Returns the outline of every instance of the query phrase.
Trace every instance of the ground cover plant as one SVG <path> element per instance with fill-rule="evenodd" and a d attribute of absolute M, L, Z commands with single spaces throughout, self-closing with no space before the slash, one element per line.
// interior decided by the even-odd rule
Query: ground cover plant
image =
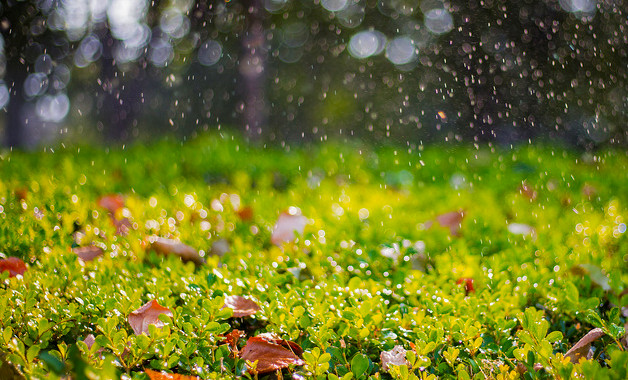
<path fill-rule="evenodd" d="M 626 339 L 628 263 L 628 158 L 625 152 L 578 153 L 528 146 L 506 151 L 492 147 L 378 147 L 333 143 L 305 148 L 250 148 L 231 136 L 205 136 L 183 144 L 170 142 L 120 149 L 61 147 L 36 153 L 3 152 L 0 161 L 0 378 L 196 378 L 430 379 L 435 378 L 627 378 L 628 356 Z"/>

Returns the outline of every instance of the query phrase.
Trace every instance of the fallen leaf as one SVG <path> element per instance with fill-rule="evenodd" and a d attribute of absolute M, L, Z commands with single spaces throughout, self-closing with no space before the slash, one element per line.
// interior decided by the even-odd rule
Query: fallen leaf
<path fill-rule="evenodd" d="M 285 368 L 291 365 L 305 365 L 304 361 L 298 357 L 295 353 L 278 344 L 272 343 L 260 336 L 249 338 L 244 348 L 242 349 L 240 357 L 253 363 L 257 361 L 257 365 L 254 372 L 260 374 L 271 372 Z"/>
<path fill-rule="evenodd" d="M 18 275 L 23 275 L 27 268 L 24 262 L 20 259 L 16 257 L 9 257 L 6 259 L 0 259 L 0 272 L 5 271 L 9 271 L 9 277 L 14 277 Z"/>
<path fill-rule="evenodd" d="M 101 196 L 98 200 L 98 205 L 103 208 L 109 211 L 110 213 L 115 215 L 116 211 L 124 207 L 125 204 L 123 195 L 117 194 L 111 194 L 109 195 Z"/>
<path fill-rule="evenodd" d="M 536 199 L 538 194 L 537 193 L 530 185 L 528 185 L 526 181 L 523 181 L 520 187 L 519 188 L 519 192 L 529 200 L 532 201 Z"/>
<path fill-rule="evenodd" d="M 508 224 L 508 231 L 513 234 L 527 236 L 536 234 L 534 228 L 526 224 L 518 223 L 510 223 L 512 224 Z"/>
<path fill-rule="evenodd" d="M 402 366 L 404 365 L 409 366 L 410 364 L 406 359 L 406 350 L 400 345 L 396 345 L 393 349 L 388 351 L 384 351 L 380 353 L 380 358 L 383 370 L 387 372 L 390 368 L 390 365 L 395 365 Z"/>
<path fill-rule="evenodd" d="M 28 189 L 24 187 L 20 188 L 18 188 L 14 190 L 14 193 L 17 199 L 21 201 L 26 199 L 28 195 Z"/>
<path fill-rule="evenodd" d="M 459 236 L 459 232 L 464 215 L 464 210 L 460 210 L 438 215 L 436 218 L 436 222 L 442 227 L 449 228 L 451 235 L 455 236 Z M 431 227 L 432 223 L 433 222 L 429 221 L 425 224 L 427 228 Z"/>
<path fill-rule="evenodd" d="M 244 317 L 252 315 L 259 311 L 260 307 L 253 301 L 241 296 L 226 296 L 225 299 L 225 303 L 223 307 L 227 307 L 233 309 L 233 317 Z"/>
<path fill-rule="evenodd" d="M 91 351 L 91 348 L 95 342 L 95 338 L 93 334 L 88 334 L 83 341 L 87 346 L 89 350 L 90 349 Z"/>
<path fill-rule="evenodd" d="M 271 243 L 279 246 L 286 242 L 292 242 L 296 237 L 295 233 L 302 234 L 308 221 L 306 217 L 297 212 L 293 214 L 284 212 L 279 217 L 274 227 L 271 237 Z"/>
<path fill-rule="evenodd" d="M 175 374 L 171 373 L 154 371 L 146 368 L 145 372 L 148 376 L 150 380 L 196 380 L 200 379 L 196 376 L 186 375 Z"/>
<path fill-rule="evenodd" d="M 156 300 L 151 300 L 140 308 L 132 312 L 128 317 L 128 321 L 136 335 L 140 335 L 145 332 L 148 336 L 148 326 L 152 324 L 159 328 L 163 327 L 164 323 L 158 319 L 159 315 L 164 314 L 172 317 L 173 315 L 171 310 L 158 304 Z"/>
<path fill-rule="evenodd" d="M 236 212 L 239 218 L 243 221 L 248 222 L 253 220 L 253 209 L 249 206 L 245 206 Z"/>
<path fill-rule="evenodd" d="M 231 349 L 233 355 L 238 356 L 239 356 L 239 353 L 238 342 L 241 337 L 245 335 L 243 331 L 237 329 L 233 329 L 232 331 L 225 335 L 225 340 L 220 342 L 219 344 L 228 344 Z"/>
<path fill-rule="evenodd" d="M 90 246 L 78 247 L 73 248 L 72 250 L 81 260 L 86 261 L 90 261 L 100 256 L 104 253 L 103 249 L 97 246 L 91 245 Z"/>
<path fill-rule="evenodd" d="M 294 342 L 282 339 L 275 333 L 268 332 L 266 333 L 261 333 L 257 335 L 257 337 L 265 340 L 271 343 L 277 344 L 283 346 L 287 348 L 296 354 L 296 355 L 301 356 L 303 352 L 302 348 L 298 344 Z"/>
<path fill-rule="evenodd" d="M 595 328 L 590 331 L 573 346 L 564 356 L 567 357 L 571 360 L 572 363 L 578 363 L 580 359 L 584 357 L 588 359 L 589 351 L 593 342 L 598 339 L 602 336 L 605 335 L 601 328 Z"/>
<path fill-rule="evenodd" d="M 472 278 L 459 278 L 455 283 L 459 285 L 464 283 L 464 285 L 465 291 L 467 295 L 472 292 L 475 292 L 474 285 L 474 279 Z"/>
<path fill-rule="evenodd" d="M 158 237 L 156 237 L 150 246 L 151 249 L 157 252 L 165 255 L 172 254 L 180 257 L 184 261 L 191 261 L 198 265 L 202 264 L 203 260 L 196 249 L 193 248 L 176 240 Z"/>
<path fill-rule="evenodd" d="M 127 236 L 132 226 L 130 221 L 129 219 L 125 217 L 121 219 L 116 219 L 116 218 L 112 213 L 111 218 L 113 224 L 116 228 L 116 235 Z"/>

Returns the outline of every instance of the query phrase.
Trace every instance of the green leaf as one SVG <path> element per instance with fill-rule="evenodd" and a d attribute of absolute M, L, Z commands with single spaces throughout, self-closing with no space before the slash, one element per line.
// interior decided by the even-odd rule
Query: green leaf
<path fill-rule="evenodd" d="M 562 332 L 558 331 L 553 331 L 547 335 L 545 339 L 552 343 L 554 343 L 563 339 L 563 335 Z"/>
<path fill-rule="evenodd" d="M 369 366 L 369 359 L 364 354 L 358 353 L 351 359 L 351 370 L 357 379 L 365 373 Z"/>
<path fill-rule="evenodd" d="M 56 357 L 52 355 L 47 351 L 44 351 L 39 354 L 39 359 L 43 361 L 48 367 L 51 370 L 60 376 L 62 374 L 65 368 L 65 364 L 60 360 Z"/>
<path fill-rule="evenodd" d="M 28 362 L 32 362 L 34 358 L 38 355 L 41 349 L 40 346 L 36 345 L 33 345 L 27 350 L 26 357 L 28 361 Z"/>
<path fill-rule="evenodd" d="M 13 335 L 13 331 L 11 327 L 8 327 L 4 329 L 3 334 L 3 338 L 6 345 L 8 345 L 11 340 Z"/>

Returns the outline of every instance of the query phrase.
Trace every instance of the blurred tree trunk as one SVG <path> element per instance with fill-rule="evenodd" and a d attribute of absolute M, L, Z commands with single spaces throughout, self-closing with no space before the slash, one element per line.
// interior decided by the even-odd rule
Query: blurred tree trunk
<path fill-rule="evenodd" d="M 26 144 L 26 138 L 25 131 L 26 121 L 23 112 L 23 107 L 25 103 L 24 88 L 24 82 L 28 74 L 27 65 L 21 63 L 19 59 L 7 60 L 5 80 L 10 92 L 10 99 L 7 108 L 7 112 L 5 120 L 5 124 L 6 146 L 14 148 L 23 148 Z"/>
<path fill-rule="evenodd" d="M 267 113 L 265 86 L 266 54 L 264 45 L 265 41 L 265 36 L 263 22 L 263 8 L 260 0 L 244 0 L 246 19 L 246 29 L 241 42 L 241 53 L 239 67 L 241 85 L 240 90 L 244 106 L 243 117 L 243 127 L 246 134 L 250 139 L 257 139 L 261 134 L 266 123 Z"/>
<path fill-rule="evenodd" d="M 99 100 L 97 109 L 98 119 L 102 124 L 103 133 L 106 140 L 110 142 L 125 141 L 131 137 L 131 129 L 134 118 L 134 107 L 136 100 L 128 94 L 135 91 L 137 86 L 131 86 L 123 81 L 122 73 L 117 68 L 114 53 L 115 40 L 111 34 L 109 26 L 107 26 L 104 37 L 102 38 L 103 54 L 100 62 L 101 66 L 99 81 L 102 92 Z"/>

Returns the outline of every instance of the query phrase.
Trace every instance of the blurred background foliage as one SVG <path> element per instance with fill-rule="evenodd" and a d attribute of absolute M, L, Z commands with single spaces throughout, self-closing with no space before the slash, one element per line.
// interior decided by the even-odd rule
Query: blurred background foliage
<path fill-rule="evenodd" d="M 240 0 L 225 1 L 195 0 L 7 0 L 0 2 L 0 122 L 5 146 L 27 148 L 55 142 L 126 143 L 172 134 L 184 139 L 205 130 L 237 129 L 250 140 L 279 144 L 357 137 L 364 140 L 412 145 L 434 142 L 493 142 L 505 145 L 549 140 L 586 149 L 626 144 L 628 132 L 628 5 L 622 0 Z"/>

